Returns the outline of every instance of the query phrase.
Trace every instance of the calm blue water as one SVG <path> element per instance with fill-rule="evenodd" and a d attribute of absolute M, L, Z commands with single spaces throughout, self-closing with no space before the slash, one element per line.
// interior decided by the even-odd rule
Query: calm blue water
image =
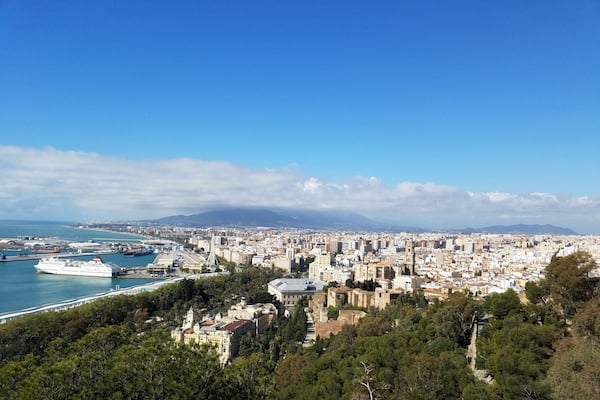
<path fill-rule="evenodd" d="M 143 279 L 71 277 L 58 275 L 38 274 L 33 267 L 39 260 L 0 262 L 0 313 L 20 310 L 31 307 L 58 302 L 108 291 L 117 287 L 123 288 L 145 284 L 157 280 Z M 141 237 L 110 232 L 80 229 L 51 223 L 11 222 L 0 221 L 0 238 L 23 236 L 52 237 L 72 241 L 136 241 Z M 154 260 L 155 254 L 145 256 L 133 257 L 126 257 L 121 254 L 110 254 L 101 256 L 105 261 L 109 261 L 121 266 L 144 266 Z M 77 257 L 83 261 L 92 257 Z M 13 254 L 6 251 L 6 255 Z"/>

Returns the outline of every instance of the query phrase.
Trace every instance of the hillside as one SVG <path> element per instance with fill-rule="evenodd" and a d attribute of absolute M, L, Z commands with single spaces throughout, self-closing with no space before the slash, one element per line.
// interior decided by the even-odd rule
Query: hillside
<path fill-rule="evenodd" d="M 224 208 L 191 215 L 184 215 L 170 216 L 145 222 L 163 225 L 170 225 L 204 227 L 246 227 L 255 228 L 260 227 L 329 230 L 385 231 L 383 230 L 399 231 L 422 232 L 421 228 L 395 226 L 391 224 L 386 224 L 372 220 L 356 213 L 330 211 L 332 212 L 321 212 L 309 210 L 298 210 L 288 209 L 274 210 L 258 208 Z"/>

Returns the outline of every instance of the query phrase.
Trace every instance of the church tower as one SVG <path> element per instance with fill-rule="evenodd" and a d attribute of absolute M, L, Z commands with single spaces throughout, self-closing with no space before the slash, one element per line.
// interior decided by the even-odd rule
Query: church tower
<path fill-rule="evenodd" d="M 193 307 L 190 306 L 189 310 L 187 312 L 183 322 L 183 326 L 182 327 L 184 331 L 189 328 L 193 328 L 194 322 L 194 314 Z"/>
<path fill-rule="evenodd" d="M 412 275 L 416 275 L 415 270 L 415 265 L 416 255 L 414 251 L 414 243 L 412 239 L 406 241 L 405 252 L 405 266 L 408 274 Z"/>

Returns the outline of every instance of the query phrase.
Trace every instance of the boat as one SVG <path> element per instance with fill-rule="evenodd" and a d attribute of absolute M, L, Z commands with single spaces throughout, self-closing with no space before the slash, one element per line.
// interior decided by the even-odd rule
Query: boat
<path fill-rule="evenodd" d="M 125 256 L 140 256 L 149 255 L 154 253 L 154 249 L 150 248 L 143 248 L 139 249 L 129 249 L 124 251 L 123 254 Z"/>
<path fill-rule="evenodd" d="M 85 261 L 70 259 L 60 259 L 56 257 L 49 257 L 43 258 L 34 266 L 38 272 L 50 274 L 78 276 L 95 277 L 105 277 L 109 278 L 120 275 L 122 271 L 121 267 L 115 264 L 103 261 L 100 256 L 96 256 L 89 261 Z"/>
<path fill-rule="evenodd" d="M 60 248 L 56 246 L 54 247 L 34 247 L 33 252 L 36 253 L 60 253 Z"/>

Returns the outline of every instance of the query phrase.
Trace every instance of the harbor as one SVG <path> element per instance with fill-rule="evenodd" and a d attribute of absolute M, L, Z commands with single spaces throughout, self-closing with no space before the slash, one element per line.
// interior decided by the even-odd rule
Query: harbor
<path fill-rule="evenodd" d="M 59 259 L 62 258 L 84 258 L 120 254 L 128 258 L 135 257 L 152 255 L 154 259 L 149 263 L 143 266 L 134 266 L 122 265 L 123 269 L 120 276 L 135 278 L 143 278 L 172 277 L 176 276 L 177 268 L 184 268 L 194 271 L 201 271 L 207 262 L 205 256 L 182 250 L 173 250 L 173 246 L 166 249 L 153 251 L 148 248 L 142 248 L 145 250 L 114 250 L 114 248 L 122 249 L 124 245 L 111 243 L 111 247 L 106 247 L 93 251 L 83 252 L 65 248 L 52 252 L 31 252 L 23 253 L 22 250 L 12 250 L 19 254 L 7 255 L 3 252 L 0 253 L 0 263 L 6 263 L 26 261 L 37 261 L 50 257 Z"/>
<path fill-rule="evenodd" d="M 159 282 L 161 278 L 153 277 L 145 273 L 147 265 L 155 261 L 157 254 L 127 257 L 117 251 L 114 244 L 120 244 L 124 247 L 143 246 L 144 237 L 128 234 L 79 228 L 81 227 L 56 223 L 25 222 L 11 221 L 0 224 L 0 254 L 5 256 L 4 262 L 0 262 L 0 313 L 14 312 L 85 297 L 116 290 Z M 115 278 L 97 278 L 54 275 L 37 273 L 34 267 L 42 257 L 58 256 L 83 260 L 90 259 L 100 254 L 104 260 L 126 268 L 131 273 Z M 67 252 L 68 245 L 73 243 L 100 244 L 89 250 L 73 248 Z M 59 253 L 35 253 L 34 247 L 46 250 L 49 246 L 53 252 L 55 245 L 59 247 Z"/>
<path fill-rule="evenodd" d="M 78 304 L 85 299 L 94 298 L 100 294 L 111 295 L 136 287 L 145 288 L 140 290 L 149 290 L 160 282 L 193 277 L 210 275 L 202 272 L 211 272 L 216 268 L 206 269 L 207 261 L 205 254 L 196 254 L 187 250 L 180 244 L 170 241 L 108 231 L 100 231 L 64 225 L 46 223 L 42 224 L 12 222 L 0 225 L 0 269 L 3 278 L 0 282 L 0 315 L 34 310 L 41 311 L 40 307 L 46 307 L 74 301 Z M 100 255 L 103 260 L 116 264 L 124 268 L 118 277 L 103 278 L 56 275 L 37 273 L 35 266 L 42 258 L 53 257 L 64 259 L 88 260 Z M 125 250 L 151 248 L 157 251 L 150 254 L 141 255 L 137 252 L 131 255 L 125 254 Z"/>

